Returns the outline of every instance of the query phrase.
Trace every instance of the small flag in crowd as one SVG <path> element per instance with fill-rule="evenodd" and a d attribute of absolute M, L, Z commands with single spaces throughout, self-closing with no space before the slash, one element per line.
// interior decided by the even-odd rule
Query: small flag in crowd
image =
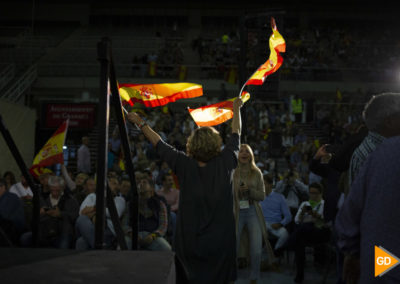
<path fill-rule="evenodd" d="M 203 90 L 201 85 L 192 83 L 167 83 L 163 84 L 119 84 L 119 91 L 120 95 L 123 100 L 131 105 L 137 102 L 143 104 L 147 107 L 153 107 L 162 106 L 180 99 L 197 97 L 203 95 Z"/>
<path fill-rule="evenodd" d="M 286 48 L 285 40 L 279 32 L 278 32 L 274 18 L 271 18 L 271 27 L 273 32 L 269 39 L 270 55 L 268 60 L 264 64 L 260 66 L 257 70 L 247 81 L 246 85 L 262 85 L 266 77 L 271 74 L 277 71 L 282 64 L 283 60 L 282 56 L 279 54 L 285 52 Z"/>
<path fill-rule="evenodd" d="M 233 116 L 233 101 L 237 98 L 233 98 L 228 100 L 214 104 L 194 109 L 187 108 L 196 124 L 200 127 L 203 126 L 214 126 L 222 123 L 232 118 Z M 247 92 L 243 92 L 241 97 L 244 103 L 250 98 L 250 94 Z"/>
<path fill-rule="evenodd" d="M 57 163 L 64 164 L 63 152 L 63 148 L 68 128 L 69 120 L 66 120 L 56 131 L 50 138 L 39 152 L 35 157 L 32 165 L 29 171 L 34 177 L 38 178 L 40 174 L 47 173 L 45 172 L 52 172 L 44 167 L 49 166 Z"/>

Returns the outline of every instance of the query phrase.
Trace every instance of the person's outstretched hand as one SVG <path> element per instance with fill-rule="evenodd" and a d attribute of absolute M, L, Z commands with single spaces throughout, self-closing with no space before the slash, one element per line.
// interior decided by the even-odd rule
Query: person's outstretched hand
<path fill-rule="evenodd" d="M 127 114 L 127 119 L 131 122 L 137 124 L 139 124 L 142 120 L 138 114 L 134 112 L 131 112 Z"/>
<path fill-rule="evenodd" d="M 329 153 L 326 150 L 326 146 L 327 148 L 328 144 L 325 144 L 321 146 L 318 150 L 314 157 L 314 159 L 318 160 Z"/>
<path fill-rule="evenodd" d="M 236 109 L 240 109 L 243 104 L 243 103 L 242 99 L 238 97 L 238 98 L 235 99 L 233 103 L 233 108 Z"/>

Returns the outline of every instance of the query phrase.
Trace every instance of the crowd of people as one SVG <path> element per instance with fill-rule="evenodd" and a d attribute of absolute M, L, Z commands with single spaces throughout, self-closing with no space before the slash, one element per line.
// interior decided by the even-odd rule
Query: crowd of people
<path fill-rule="evenodd" d="M 323 144 L 313 137 L 308 137 L 301 128 L 300 117 L 293 113 L 295 102 L 277 106 L 249 102 L 245 109 L 247 120 L 247 142 L 239 145 L 240 128 L 234 119 L 232 126 L 226 123 L 213 128 L 196 128 L 194 122 L 180 113 L 157 110 L 129 114 L 129 120 L 140 128 L 130 131 L 131 152 L 139 196 L 139 248 L 150 250 L 175 250 L 193 279 L 234 280 L 236 258 L 242 266 L 249 265 L 251 281 L 256 282 L 260 277 L 260 266 L 265 262 L 269 268 L 276 266 L 278 258 L 286 251 L 294 251 L 296 263 L 296 283 L 304 282 L 305 246 L 315 247 L 315 261 L 324 262 L 324 247 L 319 244 L 333 244 L 337 251 L 337 267 L 346 271 L 345 277 L 357 277 L 347 265 L 356 265 L 361 248 L 353 243 L 360 234 L 367 234 L 354 211 L 364 207 L 353 191 L 360 191 L 367 177 L 363 165 L 369 155 L 381 144 L 397 142 L 389 137 L 399 135 L 400 96 L 396 94 L 383 94 L 372 98 L 365 106 L 362 114 L 356 115 L 353 106 L 334 104 L 317 114 L 315 124 L 326 133 L 329 144 Z M 78 152 L 78 173 L 73 173 L 63 165 L 60 176 L 45 172 L 39 176 L 40 214 L 38 241 L 39 246 L 86 250 L 95 248 L 94 227 L 96 215 L 96 179 L 87 161 L 89 140 L 85 136 Z M 32 199 L 34 194 L 23 176 L 17 181 L 13 173 L 7 171 L 0 180 L 0 224 L 2 245 L 32 246 Z M 110 138 L 108 148 L 108 183 L 128 247 L 132 247 L 130 222 L 131 182 L 126 173 L 119 134 L 116 128 Z M 107 208 L 104 238 L 105 246 L 110 249 L 119 249 L 116 230 Z M 215 235 L 222 231 L 236 236 L 236 242 L 225 238 Z M 203 275 L 206 266 L 205 259 L 214 265 L 214 269 Z M 278 170 L 278 158 L 286 160 L 288 166 Z M 212 191 L 226 187 L 233 186 L 233 195 L 228 190 Z M 201 234 L 203 239 L 194 244 L 197 234 Z M 209 158 L 221 154 L 221 161 Z M 196 255 L 196 262 L 191 261 L 192 254 Z M 344 281 L 340 272 L 337 279 Z M 359 204 L 354 209 L 351 204 Z M 227 212 L 235 212 L 231 217 Z M 233 179 L 230 184 L 230 171 Z"/>

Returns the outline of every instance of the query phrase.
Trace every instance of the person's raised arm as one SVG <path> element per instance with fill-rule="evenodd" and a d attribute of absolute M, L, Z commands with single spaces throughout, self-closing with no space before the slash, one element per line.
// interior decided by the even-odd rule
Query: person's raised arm
<path fill-rule="evenodd" d="M 157 144 L 161 139 L 161 138 L 158 133 L 156 133 L 137 113 L 131 112 L 127 114 L 127 118 L 130 122 L 134 123 L 140 128 L 147 139 L 151 142 L 153 146 L 156 146 Z"/>
<path fill-rule="evenodd" d="M 232 129 L 232 133 L 237 133 L 240 137 L 241 131 L 241 118 L 240 109 L 243 104 L 243 102 L 241 98 L 236 98 L 233 103 L 233 110 Z"/>

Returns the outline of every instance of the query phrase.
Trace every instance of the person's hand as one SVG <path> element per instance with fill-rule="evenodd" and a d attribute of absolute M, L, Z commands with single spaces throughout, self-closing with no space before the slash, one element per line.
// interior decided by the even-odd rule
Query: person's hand
<path fill-rule="evenodd" d="M 325 144 L 323 145 L 318 149 L 316 154 L 314 155 L 314 159 L 318 160 L 322 158 L 322 157 L 328 155 L 326 154 L 330 154 L 326 151 L 326 147 L 330 144 Z"/>
<path fill-rule="evenodd" d="M 235 99 L 233 103 L 233 109 L 236 110 L 240 109 L 243 104 L 243 103 L 242 99 L 238 97 L 238 98 Z"/>
<path fill-rule="evenodd" d="M 28 195 L 26 195 L 21 198 L 24 200 L 31 200 L 32 198 L 32 196 Z"/>
<path fill-rule="evenodd" d="M 40 207 L 40 215 L 45 215 L 46 213 L 45 209 L 44 208 L 43 206 L 41 209 Z"/>
<path fill-rule="evenodd" d="M 360 274 L 360 260 L 358 256 L 352 255 L 346 255 L 344 259 L 343 268 L 343 275 L 342 277 L 346 284 L 354 284 L 358 283 L 359 278 Z"/>
<path fill-rule="evenodd" d="M 87 216 L 91 219 L 95 214 L 96 213 L 96 209 L 95 206 L 88 206 L 84 208 L 81 212 L 82 215 L 86 215 Z"/>
<path fill-rule="evenodd" d="M 310 213 L 309 214 L 313 211 L 308 209 L 307 210 L 307 206 L 303 206 L 300 213 L 303 215 L 306 213 Z"/>
<path fill-rule="evenodd" d="M 242 183 L 239 188 L 240 192 L 243 193 L 249 190 L 248 186 L 244 183 Z"/>
<path fill-rule="evenodd" d="M 127 119 L 131 122 L 137 124 L 139 124 L 142 120 L 138 114 L 134 112 L 131 112 L 127 114 Z"/>
<path fill-rule="evenodd" d="M 273 223 L 275 224 L 271 224 L 271 227 L 275 230 L 277 230 L 283 227 L 284 226 L 280 223 Z"/>
<path fill-rule="evenodd" d="M 48 215 L 52 217 L 60 217 L 61 215 L 60 211 L 58 207 L 55 207 L 57 208 L 51 209 L 46 212 L 47 214 Z"/>
<path fill-rule="evenodd" d="M 147 236 L 139 240 L 141 246 L 145 246 L 145 247 L 150 245 L 154 240 L 153 236 L 151 235 L 153 234 L 148 234 Z"/>

